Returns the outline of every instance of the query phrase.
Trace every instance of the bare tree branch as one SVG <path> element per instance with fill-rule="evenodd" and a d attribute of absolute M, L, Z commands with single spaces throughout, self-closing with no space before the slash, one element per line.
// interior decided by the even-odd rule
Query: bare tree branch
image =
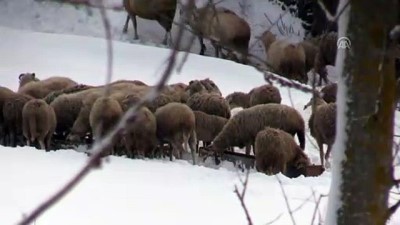
<path fill-rule="evenodd" d="M 240 201 L 242 207 L 245 213 L 247 221 L 248 221 L 248 225 L 253 225 L 253 223 L 250 215 L 246 205 L 244 201 L 245 194 L 247 189 L 249 174 L 249 170 L 247 170 L 246 177 L 245 176 L 245 181 L 240 180 L 242 184 L 243 188 L 242 192 L 240 193 L 237 186 L 235 184 L 235 189 L 234 191 L 236 195 Z"/>
<path fill-rule="evenodd" d="M 319 207 L 321 200 L 323 197 L 327 197 L 328 195 L 319 194 L 321 195 L 317 198 L 319 199 L 316 199 L 315 192 L 316 191 L 312 190 L 314 198 L 316 201 L 316 205 L 315 205 L 312 218 L 311 223 L 310 225 L 313 225 L 316 217 L 317 212 L 319 212 Z"/>
<path fill-rule="evenodd" d="M 292 211 L 290 207 L 289 201 L 285 191 L 283 187 L 283 185 L 280 179 L 276 174 L 275 176 L 279 183 L 280 187 L 281 190 L 287 207 L 288 211 L 289 214 L 293 225 L 296 225 L 296 222 L 293 215 Z"/>
<path fill-rule="evenodd" d="M 145 96 L 137 104 L 132 106 L 124 115 L 118 123 L 116 127 L 106 134 L 106 136 L 100 140 L 95 142 L 91 150 L 93 152 L 86 163 L 76 175 L 59 190 L 36 208 L 18 223 L 18 225 L 28 225 L 52 206 L 73 189 L 81 180 L 87 176 L 92 169 L 99 168 L 101 164 L 101 159 L 102 155 L 112 142 L 118 133 L 124 129 L 128 121 L 133 122 L 136 120 L 136 111 L 141 106 L 155 98 L 166 84 L 170 76 L 175 65 L 178 51 L 183 35 L 183 25 L 180 25 L 178 33 L 178 37 L 169 57 L 169 63 L 164 71 L 160 80 L 156 86 Z"/>

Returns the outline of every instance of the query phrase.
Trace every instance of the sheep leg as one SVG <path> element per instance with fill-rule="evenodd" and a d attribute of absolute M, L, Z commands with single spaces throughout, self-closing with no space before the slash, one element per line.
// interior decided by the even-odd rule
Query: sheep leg
<path fill-rule="evenodd" d="M 200 55 L 204 55 L 206 48 L 206 46 L 205 46 L 203 38 L 200 36 L 198 36 L 198 38 L 200 45 L 201 48 L 199 53 Z"/>
<path fill-rule="evenodd" d="M 9 133 L 9 142 L 11 147 L 16 147 L 16 139 L 15 134 L 13 131 Z"/>
<path fill-rule="evenodd" d="M 126 34 L 128 30 L 128 26 L 130 17 L 129 14 L 128 14 L 126 18 L 126 21 L 123 28 L 123 33 Z"/>
<path fill-rule="evenodd" d="M 251 151 L 251 145 L 246 145 L 245 148 L 245 153 L 246 155 L 250 155 Z"/>
<path fill-rule="evenodd" d="M 211 43 L 213 46 L 215 50 L 215 57 L 218 58 L 220 57 L 220 48 L 215 41 L 211 41 Z"/>
<path fill-rule="evenodd" d="M 43 138 L 41 138 L 39 139 L 38 140 L 40 146 L 40 149 L 45 150 L 46 148 Z"/>
<path fill-rule="evenodd" d="M 196 165 L 197 163 L 197 155 L 196 157 L 197 148 L 195 148 L 197 141 L 196 133 L 193 130 L 191 134 L 190 133 L 189 141 L 189 145 L 191 152 L 192 157 L 193 165 Z"/>
<path fill-rule="evenodd" d="M 327 150 L 326 154 L 325 155 L 325 161 L 327 162 L 329 158 L 332 146 L 333 145 L 329 144 Z"/>
<path fill-rule="evenodd" d="M 324 167 L 324 155 L 323 157 L 324 153 L 323 150 L 323 146 L 322 142 L 318 139 L 317 138 L 317 142 L 319 150 L 320 156 L 321 166 Z"/>
<path fill-rule="evenodd" d="M 139 39 L 137 29 L 137 22 L 136 15 L 134 14 L 130 14 L 130 17 L 132 21 L 134 29 L 134 38 L 135 40 Z"/>

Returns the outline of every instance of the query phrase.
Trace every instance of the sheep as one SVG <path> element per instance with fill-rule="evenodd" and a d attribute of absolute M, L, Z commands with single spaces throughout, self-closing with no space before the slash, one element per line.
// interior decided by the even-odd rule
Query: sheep
<path fill-rule="evenodd" d="M 266 128 L 258 132 L 255 139 L 255 164 L 257 171 L 265 173 L 268 175 L 274 175 L 280 172 L 285 175 L 287 171 L 287 167 L 293 167 L 298 170 L 305 170 L 305 168 L 311 164 L 310 160 L 304 152 L 297 144 L 293 138 L 290 134 L 282 130 L 269 127 Z"/>
<path fill-rule="evenodd" d="M 157 124 L 155 116 L 147 107 L 142 107 L 137 111 L 136 118 L 133 122 L 128 121 L 124 134 L 124 142 L 127 154 L 128 157 L 132 158 L 136 155 L 140 157 L 150 156 L 153 157 L 155 148 L 157 144 L 156 129 Z"/>
<path fill-rule="evenodd" d="M 249 103 L 250 106 L 254 106 L 259 104 L 276 103 L 280 104 L 282 99 L 280 93 L 279 89 L 271 85 L 266 84 L 258 87 L 253 88 L 249 93 L 250 96 Z"/>
<path fill-rule="evenodd" d="M 30 82 L 33 82 L 40 81 L 37 77 L 36 79 L 36 74 L 34 73 L 23 73 L 19 75 L 19 89 L 23 86 Z"/>
<path fill-rule="evenodd" d="M 207 92 L 210 93 L 218 94 L 218 95 L 222 96 L 222 94 L 219 88 L 211 79 L 207 78 L 206 79 L 200 80 L 199 81 L 204 87 Z"/>
<path fill-rule="evenodd" d="M 127 33 L 129 20 L 131 18 L 134 29 L 134 39 L 138 39 L 137 25 L 136 16 L 146 19 L 151 20 L 155 20 L 164 28 L 166 32 L 163 39 L 162 43 L 166 46 L 168 37 L 172 35 L 170 34 L 175 15 L 176 10 L 177 0 L 148 0 L 144 1 L 136 0 L 124 0 L 123 3 L 124 7 L 128 14 L 123 30 L 123 33 Z M 172 36 L 170 39 L 170 44 L 172 41 Z"/>
<path fill-rule="evenodd" d="M 238 107 L 245 108 L 246 108 L 250 107 L 250 96 L 248 93 L 240 92 L 233 92 L 225 97 L 225 99 L 228 103 L 231 109 Z"/>
<path fill-rule="evenodd" d="M 215 50 L 215 56 L 219 58 L 222 47 L 227 47 L 230 53 L 237 52 L 242 54 L 242 64 L 247 61 L 248 48 L 251 35 L 251 30 L 248 23 L 234 12 L 228 9 L 221 7 L 216 8 L 213 6 L 209 5 L 202 8 L 198 8 L 194 5 L 188 16 L 186 23 L 199 35 L 198 37 L 201 47 L 199 54 L 204 55 L 206 47 L 203 41 L 203 37 L 209 39 Z M 180 11 L 181 15 L 182 11 Z"/>
<path fill-rule="evenodd" d="M 311 135 L 316 139 L 320 154 L 320 158 L 322 167 L 324 167 L 324 156 L 323 143 L 328 145 L 327 151 L 325 155 L 325 160 L 328 161 L 332 146 L 334 142 L 336 134 L 336 112 L 337 110 L 336 103 L 326 103 L 318 93 L 316 93 L 315 98 L 311 98 L 311 99 L 304 107 L 304 109 L 315 104 L 312 108 L 312 113 L 309 119 L 308 123 L 310 130 Z"/>
<path fill-rule="evenodd" d="M 216 136 L 211 145 L 210 148 L 220 154 L 225 149 L 229 147 L 235 146 L 242 148 L 248 145 L 253 145 L 258 132 L 268 126 L 274 128 L 278 128 L 283 130 L 294 136 L 296 133 L 302 150 L 305 148 L 305 124 L 303 118 L 297 110 L 289 106 L 275 103 L 271 103 L 267 104 L 263 104 L 244 109 L 238 113 L 228 121 L 220 133 Z"/>
<path fill-rule="evenodd" d="M 5 87 L 0 86 L 0 144 L 5 145 L 5 129 L 3 113 L 3 107 L 5 102 L 9 97 L 14 95 L 15 93 L 11 90 Z"/>
<path fill-rule="evenodd" d="M 318 51 L 315 57 L 314 68 L 315 73 L 318 73 L 320 78 L 319 81 L 318 85 L 321 86 L 322 84 L 322 79 L 327 85 L 329 82 L 327 77 L 327 73 L 326 66 L 329 65 L 335 65 L 336 56 L 337 48 L 337 43 L 338 37 L 336 32 L 331 32 L 321 35 L 318 47 Z"/>
<path fill-rule="evenodd" d="M 43 98 L 46 102 L 46 103 L 50 104 L 59 96 L 63 94 L 70 94 L 75 93 L 93 88 L 95 87 L 93 86 L 81 84 L 78 84 L 78 85 L 60 90 L 51 92 Z"/>
<path fill-rule="evenodd" d="M 93 135 L 95 139 L 104 137 L 110 130 L 114 128 L 114 127 L 122 116 L 123 115 L 123 111 L 119 103 L 115 100 L 110 97 L 100 97 L 95 100 L 90 111 L 89 118 L 90 125 Z M 114 155 L 114 146 L 118 138 L 117 136 L 110 145 L 110 150 L 104 154 L 109 154 Z"/>
<path fill-rule="evenodd" d="M 68 78 L 64 77 L 51 77 L 49 78 L 44 80 L 36 81 L 32 81 L 27 83 L 18 89 L 18 93 L 29 95 L 33 97 L 39 99 L 44 98 L 51 92 L 60 90 L 72 87 L 78 84 L 74 81 Z"/>
<path fill-rule="evenodd" d="M 306 67 L 305 69 L 306 57 L 305 52 L 301 44 L 298 43 L 294 44 L 289 42 L 285 40 L 277 40 L 274 34 L 273 35 L 270 31 L 266 31 L 262 34 L 261 39 L 263 43 L 267 58 L 268 65 L 271 66 L 273 71 L 289 79 L 293 79 L 303 83 L 308 83 L 308 78 L 306 74 Z"/>
<path fill-rule="evenodd" d="M 6 145 L 14 147 L 18 144 L 24 145 L 22 127 L 22 111 L 25 103 L 34 98 L 30 97 L 32 96 L 16 93 L 8 96 L 3 105 L 3 112 L 2 110 L 4 121 L 4 130 L 7 135 L 5 140 Z"/>
<path fill-rule="evenodd" d="M 314 66 L 315 59 L 318 51 L 317 42 L 318 41 L 310 40 L 305 40 L 299 43 L 303 47 L 305 54 L 305 72 L 307 72 L 311 70 Z"/>
<path fill-rule="evenodd" d="M 54 109 L 43 100 L 41 99 L 32 99 L 25 104 L 22 111 L 23 130 L 23 134 L 27 141 L 27 145 L 29 146 L 37 140 L 39 143 L 41 149 L 50 150 L 51 141 L 56 127 L 57 122 L 55 113 Z"/>
<path fill-rule="evenodd" d="M 337 88 L 337 83 L 332 83 L 325 86 L 320 90 L 323 100 L 327 103 L 329 103 L 336 102 Z"/>
<path fill-rule="evenodd" d="M 197 141 L 195 129 L 195 115 L 191 109 L 187 105 L 180 103 L 173 102 L 168 104 L 161 107 L 156 110 L 155 115 L 157 123 L 157 130 L 156 134 L 159 141 L 161 143 L 164 141 L 168 142 L 172 147 L 169 155 L 171 162 L 173 153 L 176 158 L 182 159 L 182 154 L 184 150 L 188 151 L 188 144 L 191 151 L 192 159 L 194 164 L 196 164 L 196 145 L 195 147 Z M 185 148 L 181 147 L 184 143 Z"/>
<path fill-rule="evenodd" d="M 221 116 L 210 115 L 200 111 L 193 111 L 195 115 L 195 127 L 197 138 L 197 145 L 196 149 L 198 149 L 198 142 L 201 141 L 203 142 L 203 146 L 207 146 L 218 134 L 222 129 L 227 122 L 229 120 Z"/>
<path fill-rule="evenodd" d="M 187 102 L 187 105 L 193 110 L 203 111 L 204 112 L 208 114 L 213 115 L 224 117 L 229 119 L 231 115 L 230 114 L 230 107 L 228 103 L 223 97 L 216 94 L 202 93 L 197 93 L 191 96 L 190 96 Z"/>

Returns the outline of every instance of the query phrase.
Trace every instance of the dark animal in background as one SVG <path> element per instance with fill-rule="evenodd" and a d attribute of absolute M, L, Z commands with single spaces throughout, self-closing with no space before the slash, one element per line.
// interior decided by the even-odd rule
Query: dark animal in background
<path fill-rule="evenodd" d="M 137 24 L 136 16 L 146 19 L 151 20 L 155 20 L 164 28 L 166 32 L 162 42 L 165 46 L 168 40 L 168 36 L 170 36 L 170 42 L 172 42 L 171 31 L 172 26 L 175 15 L 176 10 L 177 0 L 124 0 L 123 4 L 128 14 L 123 30 L 124 33 L 127 33 L 128 27 L 129 19 L 131 19 L 133 24 L 134 30 L 134 39 L 138 39 Z"/>

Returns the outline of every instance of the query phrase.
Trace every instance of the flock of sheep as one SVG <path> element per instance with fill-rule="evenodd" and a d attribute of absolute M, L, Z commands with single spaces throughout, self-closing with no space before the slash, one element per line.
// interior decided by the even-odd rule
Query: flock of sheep
<path fill-rule="evenodd" d="M 249 93 L 235 92 L 224 98 L 216 84 L 208 78 L 201 80 L 192 80 L 188 84 L 180 83 L 171 84 L 164 87 L 159 96 L 139 109 L 135 119 L 128 120 L 127 125 L 116 137 L 108 147 L 104 155 L 124 155 L 133 158 L 169 156 L 172 161 L 173 157 L 181 159 L 183 152 L 191 152 L 194 164 L 204 151 L 199 151 L 199 141 L 208 150 L 217 156 L 234 147 L 249 147 L 245 154 L 251 154 L 250 150 L 252 145 L 257 170 L 270 174 L 291 171 L 306 175 L 310 160 L 305 153 L 305 121 L 297 110 L 289 106 L 281 104 L 281 96 L 278 88 L 268 84 L 253 88 Z M 24 73 L 19 76 L 19 90 L 15 92 L 5 87 L 0 87 L 0 143 L 5 146 L 28 145 L 47 150 L 59 148 L 56 143 L 85 144 L 87 140 L 100 138 L 113 128 L 127 110 L 154 88 L 138 80 L 119 80 L 109 84 L 109 95 L 104 98 L 105 86 L 92 86 L 80 84 L 66 77 L 52 77 L 42 80 L 38 79 L 34 73 Z M 309 125 L 312 135 L 317 141 L 321 154 L 321 163 L 323 163 L 323 144 L 328 144 L 327 160 L 335 135 L 336 103 L 332 102 L 336 95 L 336 86 L 332 84 L 324 87 L 314 100 L 305 106 L 313 105 L 313 110 Z M 231 108 L 241 107 L 244 109 L 231 116 Z M 300 145 L 293 139 L 296 134 Z"/>
<path fill-rule="evenodd" d="M 324 33 L 316 37 L 309 38 L 297 43 L 292 43 L 284 39 L 277 39 L 275 35 L 268 30 L 258 36 L 263 43 L 266 54 L 266 63 L 271 71 L 290 79 L 296 80 L 302 83 L 308 83 L 308 78 L 307 73 L 311 68 L 320 76 L 319 85 L 322 85 L 322 81 L 329 83 L 327 77 L 326 65 L 334 65 L 335 61 L 337 46 L 337 32 Z M 216 7 L 210 3 L 200 9 L 194 5 L 188 6 L 186 10 L 187 14 L 185 24 L 189 25 L 194 34 L 198 36 L 201 47 L 200 54 L 203 55 L 206 49 L 202 38 L 210 39 L 212 45 L 215 49 L 215 56 L 236 61 L 245 64 L 249 63 L 249 44 L 251 36 L 251 29 L 248 23 L 231 10 L 223 7 Z M 134 27 L 134 38 L 138 39 L 136 16 L 146 19 L 156 20 L 166 31 L 163 43 L 167 44 L 168 36 L 171 44 L 172 39 L 170 34 L 177 6 L 177 0 L 150 0 L 146 1 L 130 0 L 124 0 L 124 7 L 128 14 L 123 32 L 127 32 L 129 19 L 131 19 Z M 227 50 L 226 54 L 221 53 L 222 48 Z M 183 9 L 180 9 L 180 15 L 183 16 Z"/>

